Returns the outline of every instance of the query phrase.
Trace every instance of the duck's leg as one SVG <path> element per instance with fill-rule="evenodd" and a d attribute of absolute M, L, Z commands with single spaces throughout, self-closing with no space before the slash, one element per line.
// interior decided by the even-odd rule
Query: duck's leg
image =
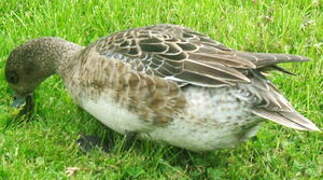
<path fill-rule="evenodd" d="M 98 136 L 88 135 L 81 135 L 77 142 L 83 152 L 89 152 L 93 149 L 97 147 L 97 148 L 101 148 L 104 152 L 109 152 L 115 143 L 111 141 L 108 142 L 108 140 L 104 141 L 103 139 Z M 137 133 L 133 132 L 126 132 L 124 140 L 124 144 L 123 142 L 121 149 L 124 150 L 126 150 L 130 149 L 130 148 L 136 140 Z"/>
<path fill-rule="evenodd" d="M 112 145 L 98 136 L 88 135 L 81 135 L 77 142 L 79 144 L 80 148 L 83 152 L 89 152 L 93 149 L 97 147 L 97 148 L 101 148 L 104 152 L 109 152 L 111 149 Z"/>
<path fill-rule="evenodd" d="M 125 133 L 124 142 L 122 146 L 123 151 L 124 150 L 127 150 L 131 148 L 131 146 L 135 143 L 137 135 L 137 134 L 138 133 L 129 131 Z"/>

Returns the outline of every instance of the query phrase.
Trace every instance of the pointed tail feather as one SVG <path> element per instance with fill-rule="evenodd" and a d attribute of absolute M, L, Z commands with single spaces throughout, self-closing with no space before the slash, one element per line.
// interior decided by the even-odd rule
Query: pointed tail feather
<path fill-rule="evenodd" d="M 285 69 L 277 65 L 274 65 L 265 67 L 261 68 L 258 68 L 259 71 L 263 73 L 265 73 L 269 71 L 275 70 L 286 74 L 295 76 L 296 74 Z"/>
<path fill-rule="evenodd" d="M 281 63 L 292 62 L 304 62 L 309 61 L 309 58 L 302 56 L 286 54 L 265 53 L 260 53 L 244 52 L 239 52 L 236 54 L 240 57 L 247 59 L 251 61 L 255 64 L 257 68 L 260 68 L 270 66 Z"/>
<path fill-rule="evenodd" d="M 254 109 L 253 112 L 254 114 L 261 117 L 272 121 L 282 125 L 288 127 L 300 130 L 315 131 L 320 131 L 320 130 L 316 125 L 299 113 L 295 111 L 291 112 L 283 111 L 270 111 L 266 109 L 262 108 L 256 108 L 258 109 Z"/>

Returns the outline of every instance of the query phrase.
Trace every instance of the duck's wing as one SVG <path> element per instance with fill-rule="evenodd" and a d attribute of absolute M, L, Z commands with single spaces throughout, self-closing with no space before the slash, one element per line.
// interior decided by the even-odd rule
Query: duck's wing
<path fill-rule="evenodd" d="M 188 83 L 201 86 L 214 87 L 225 85 L 232 85 L 238 83 L 249 83 L 251 79 L 247 78 L 248 70 L 269 67 L 274 69 L 283 71 L 283 69 L 277 67 L 276 64 L 281 62 L 300 61 L 304 61 L 308 59 L 298 56 L 277 54 L 255 53 L 240 52 L 229 48 L 207 36 L 178 25 L 172 25 L 164 24 L 133 29 L 116 33 L 111 36 L 102 39 L 96 42 L 97 50 L 101 55 L 110 56 L 123 60 L 132 65 L 133 68 L 138 71 L 144 71 L 145 73 L 152 74 L 172 80 L 179 83 Z"/>
<path fill-rule="evenodd" d="M 127 30 L 102 39 L 96 43 L 97 51 L 102 55 L 114 57 L 132 65 L 133 69 L 144 72 L 148 74 L 152 74 L 181 83 L 188 83 L 203 86 L 211 86 L 231 85 L 238 82 L 250 82 L 249 78 L 238 69 L 251 69 L 256 67 L 250 60 L 238 57 L 231 49 L 227 48 L 222 44 L 213 40 L 206 36 L 177 25 L 158 25 L 147 27 Z"/>

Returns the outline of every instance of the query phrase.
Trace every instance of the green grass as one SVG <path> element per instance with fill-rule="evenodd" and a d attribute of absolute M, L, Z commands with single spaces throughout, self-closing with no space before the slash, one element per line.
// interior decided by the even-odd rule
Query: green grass
<path fill-rule="evenodd" d="M 271 78 L 290 100 L 297 110 L 316 123 L 319 127 L 323 127 L 323 13 L 323 2 L 318 0 L 276 0 L 245 0 L 231 1 L 199 0 L 157 1 L 145 0 L 72 0 L 68 1 L 54 0 L 17 0 L 5 1 L 1 0 L 0 5 L 0 163 L 0 179 L 68 179 L 66 172 L 67 167 L 77 167 L 81 168 L 72 178 L 77 179 L 247 179 L 322 179 L 323 158 L 322 153 L 322 137 L 320 133 L 300 132 L 282 127 L 271 123 L 266 123 L 261 129 L 257 137 L 234 149 L 220 150 L 203 154 L 191 153 L 187 156 L 179 149 L 165 145 L 148 142 L 138 142 L 128 151 L 119 150 L 123 137 L 104 127 L 88 114 L 76 107 L 64 88 L 61 79 L 57 76 L 49 78 L 36 90 L 36 109 L 31 122 L 25 123 L 5 129 L 5 125 L 14 117 L 9 105 L 11 101 L 10 92 L 4 79 L 4 66 L 9 53 L 13 48 L 30 39 L 43 36 L 58 36 L 82 45 L 86 45 L 113 32 L 129 28 L 162 23 L 181 24 L 207 34 L 233 48 L 251 51 L 288 53 L 308 56 L 313 60 L 308 63 L 283 65 L 288 69 L 299 75 L 294 77 L 276 74 Z M 119 144 L 109 154 L 96 150 L 88 154 L 81 153 L 75 143 L 79 133 L 90 134 L 98 134 L 103 137 L 115 139 Z"/>

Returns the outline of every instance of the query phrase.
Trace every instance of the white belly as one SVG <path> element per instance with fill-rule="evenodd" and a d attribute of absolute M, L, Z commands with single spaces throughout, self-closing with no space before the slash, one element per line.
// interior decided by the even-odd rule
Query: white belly
<path fill-rule="evenodd" d="M 122 107 L 111 100 L 110 98 L 102 96 L 96 100 L 85 99 L 80 103 L 83 108 L 108 127 L 120 133 L 124 134 L 128 132 L 136 132 L 138 136 L 144 139 L 148 139 L 165 142 L 172 145 L 195 151 L 207 151 L 222 148 L 231 147 L 241 142 L 254 135 L 259 127 L 257 122 L 250 120 L 255 117 L 242 117 L 245 118 L 250 118 L 246 124 L 247 120 L 239 119 L 241 112 L 222 112 L 223 108 L 212 107 L 213 105 L 209 103 L 215 101 L 208 101 L 204 98 L 194 97 L 187 109 L 190 112 L 189 117 L 186 113 L 175 117 L 171 123 L 162 127 L 149 124 L 142 120 L 135 114 Z M 197 96 L 202 95 L 201 93 L 193 92 L 192 95 Z M 236 126 L 234 125 L 241 122 L 241 126 Z M 232 118 L 228 122 L 228 117 Z M 234 103 L 231 107 L 235 107 Z M 196 117 L 196 119 L 191 117 Z M 202 119 L 203 121 L 198 121 Z"/>
<path fill-rule="evenodd" d="M 193 125 L 189 122 L 181 120 L 174 120 L 169 126 L 162 128 L 158 128 L 148 134 L 142 134 L 142 136 L 146 138 L 148 137 L 154 140 L 166 142 L 175 146 L 183 148 L 194 151 L 210 151 L 215 149 L 232 147 L 243 142 L 249 138 L 255 135 L 260 126 L 257 122 L 246 127 L 241 129 L 232 127 L 226 127 L 218 128 L 210 126 L 205 126 L 193 124 Z"/>
<path fill-rule="evenodd" d="M 106 97 L 101 97 L 97 99 L 99 100 L 92 100 L 88 99 L 82 100 L 82 103 L 80 103 L 83 109 L 84 109 L 99 120 L 101 122 L 108 127 L 120 133 L 124 134 L 128 132 L 144 132 L 148 130 L 149 130 L 149 125 L 143 121 L 139 119 L 139 117 L 135 114 L 130 112 L 124 108 L 123 108 L 119 105 L 113 102 L 110 98 Z"/>

